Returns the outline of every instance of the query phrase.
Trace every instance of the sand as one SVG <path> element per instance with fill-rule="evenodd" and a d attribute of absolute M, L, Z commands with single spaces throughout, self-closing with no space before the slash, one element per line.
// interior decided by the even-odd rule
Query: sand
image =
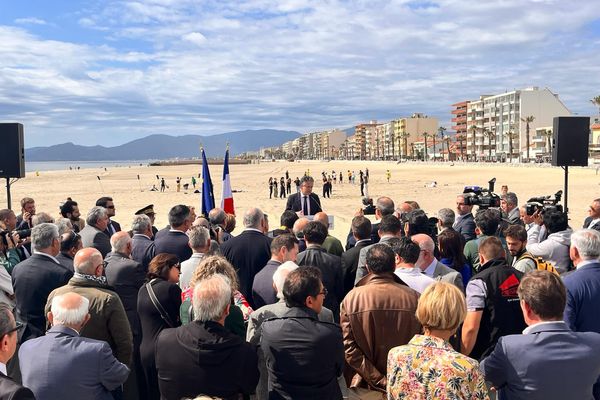
<path fill-rule="evenodd" d="M 358 171 L 367 167 L 370 174 L 369 195 L 375 198 L 380 195 L 388 195 L 396 201 L 415 200 L 432 216 L 442 207 L 454 208 L 456 194 L 461 193 L 465 185 L 487 186 L 488 179 L 497 177 L 496 192 L 505 184 L 517 194 L 521 204 L 533 196 L 552 194 L 563 189 L 563 170 L 557 167 L 539 166 L 512 166 L 497 164 L 439 164 L 344 161 L 320 162 L 315 161 L 299 162 L 275 161 L 258 164 L 230 166 L 232 189 L 241 192 L 233 193 L 238 221 L 234 235 L 241 231 L 241 217 L 246 208 L 257 206 L 269 215 L 271 230 L 279 226 L 279 218 L 285 207 L 285 199 L 268 199 L 268 176 L 282 177 L 287 169 L 293 179 L 308 169 L 315 178 L 315 192 L 321 196 L 322 190 L 320 177 L 321 171 L 344 171 L 344 184 L 334 184 L 332 199 L 321 199 L 324 211 L 335 216 L 335 227 L 332 233 L 344 242 L 354 213 L 361 205 Z M 116 208 L 115 220 L 121 223 L 123 229 L 129 229 L 134 211 L 152 203 L 156 212 L 156 226 L 161 228 L 167 224 L 167 215 L 170 207 L 177 204 L 195 205 L 199 214 L 201 208 L 200 197 L 191 190 L 177 193 L 175 179 L 180 175 L 186 184 L 201 171 L 199 165 L 161 167 L 112 167 L 75 170 L 45 171 L 31 174 L 12 185 L 13 208 L 19 213 L 19 199 L 26 196 L 35 198 L 37 211 L 45 211 L 58 218 L 58 205 L 69 196 L 78 202 L 82 215 L 94 205 L 96 199 L 103 195 L 113 196 Z M 580 228 L 591 200 L 598 197 L 600 179 L 594 168 L 572 168 L 569 179 L 569 209 L 572 228 Z M 216 202 L 220 205 L 222 166 L 210 166 Z M 157 174 L 165 179 L 170 188 L 164 193 L 148 191 L 154 183 L 158 186 Z M 347 169 L 357 172 L 356 185 L 348 184 Z M 6 194 L 4 189 L 0 195 L 0 203 L 3 208 L 6 203 Z M 391 170 L 391 179 L 388 185 L 385 174 L 387 169 Z M 437 188 L 425 187 L 432 181 L 437 181 Z"/>

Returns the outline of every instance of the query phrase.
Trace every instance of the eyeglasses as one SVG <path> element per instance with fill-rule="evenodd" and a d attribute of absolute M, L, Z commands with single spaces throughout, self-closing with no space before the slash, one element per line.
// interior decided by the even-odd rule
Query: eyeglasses
<path fill-rule="evenodd" d="M 0 335 L 0 338 L 4 337 L 4 336 L 16 331 L 20 330 L 24 325 L 21 322 L 17 321 L 16 322 L 15 327 L 11 329 Z"/>
<path fill-rule="evenodd" d="M 321 294 L 325 297 L 327 296 L 328 292 L 328 291 L 324 286 L 321 292 L 318 293 Z"/>

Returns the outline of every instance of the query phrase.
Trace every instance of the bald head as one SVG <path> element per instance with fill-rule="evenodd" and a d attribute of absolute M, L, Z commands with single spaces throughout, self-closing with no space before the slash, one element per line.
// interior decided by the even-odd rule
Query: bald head
<path fill-rule="evenodd" d="M 103 258 L 101 254 L 97 249 L 88 247 L 80 250 L 76 253 L 73 261 L 74 267 L 75 272 L 88 275 L 94 275 L 98 276 L 102 275 L 103 265 Z"/>
<path fill-rule="evenodd" d="M 304 229 L 308 223 L 309 222 L 311 222 L 306 218 L 298 218 L 300 219 L 296 220 L 293 226 L 293 233 L 297 236 L 298 233 L 303 232 Z"/>
<path fill-rule="evenodd" d="M 124 255 L 129 256 L 131 252 L 131 244 L 132 240 L 127 231 L 120 231 L 114 234 L 113 234 L 110 240 L 112 251 L 113 252 L 119 253 Z"/>
<path fill-rule="evenodd" d="M 314 219 L 312 220 L 319 222 L 323 224 L 324 226 L 329 227 L 329 221 L 328 216 L 326 213 L 322 212 L 318 212 L 318 213 L 314 215 Z"/>
<path fill-rule="evenodd" d="M 245 213 L 243 219 L 243 223 L 245 228 L 250 228 L 262 230 L 264 223 L 264 213 L 260 209 L 256 208 L 249 208 Z"/>
<path fill-rule="evenodd" d="M 431 237 L 425 234 L 416 234 L 411 236 L 411 240 L 419 246 L 420 250 L 419 258 L 414 265 L 422 270 L 425 270 L 433 261 L 435 257 L 434 254 L 435 245 Z"/>

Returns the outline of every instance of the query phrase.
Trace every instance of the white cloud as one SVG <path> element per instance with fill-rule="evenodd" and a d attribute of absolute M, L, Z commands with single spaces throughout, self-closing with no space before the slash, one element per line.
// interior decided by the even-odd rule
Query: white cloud
<path fill-rule="evenodd" d="M 600 11 L 589 2 L 532 1 L 466 2 L 455 0 L 427 2 L 373 0 L 369 2 L 286 0 L 215 1 L 165 0 L 102 2 L 98 9 L 82 11 L 77 16 L 80 29 L 89 29 L 96 35 L 106 32 L 105 44 L 86 44 L 85 35 L 73 37 L 72 41 L 49 40 L 32 34 L 22 28 L 0 26 L 0 104 L 7 118 L 31 122 L 30 137 L 37 144 L 72 141 L 111 144 L 152 133 L 213 133 L 250 128 L 275 128 L 305 130 L 351 126 L 358 122 L 373 119 L 384 120 L 421 111 L 449 122 L 451 103 L 525 86 L 551 87 L 573 111 L 587 115 L 596 112 L 589 100 L 597 89 L 589 85 L 589 77 L 600 76 L 600 67 L 594 58 L 599 36 L 586 28 L 600 17 Z M 69 126 L 77 126 L 77 138 L 69 137 Z"/>
<path fill-rule="evenodd" d="M 33 17 L 29 17 L 25 18 L 21 18 L 15 19 L 15 23 L 19 25 L 45 25 L 48 23 L 44 20 L 39 18 Z"/>

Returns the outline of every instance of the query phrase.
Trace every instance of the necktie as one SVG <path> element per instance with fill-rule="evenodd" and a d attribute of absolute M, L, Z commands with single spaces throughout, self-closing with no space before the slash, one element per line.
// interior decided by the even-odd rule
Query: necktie
<path fill-rule="evenodd" d="M 309 212 L 308 209 L 308 198 L 307 196 L 303 196 L 303 213 L 306 217 L 307 216 Z"/>

